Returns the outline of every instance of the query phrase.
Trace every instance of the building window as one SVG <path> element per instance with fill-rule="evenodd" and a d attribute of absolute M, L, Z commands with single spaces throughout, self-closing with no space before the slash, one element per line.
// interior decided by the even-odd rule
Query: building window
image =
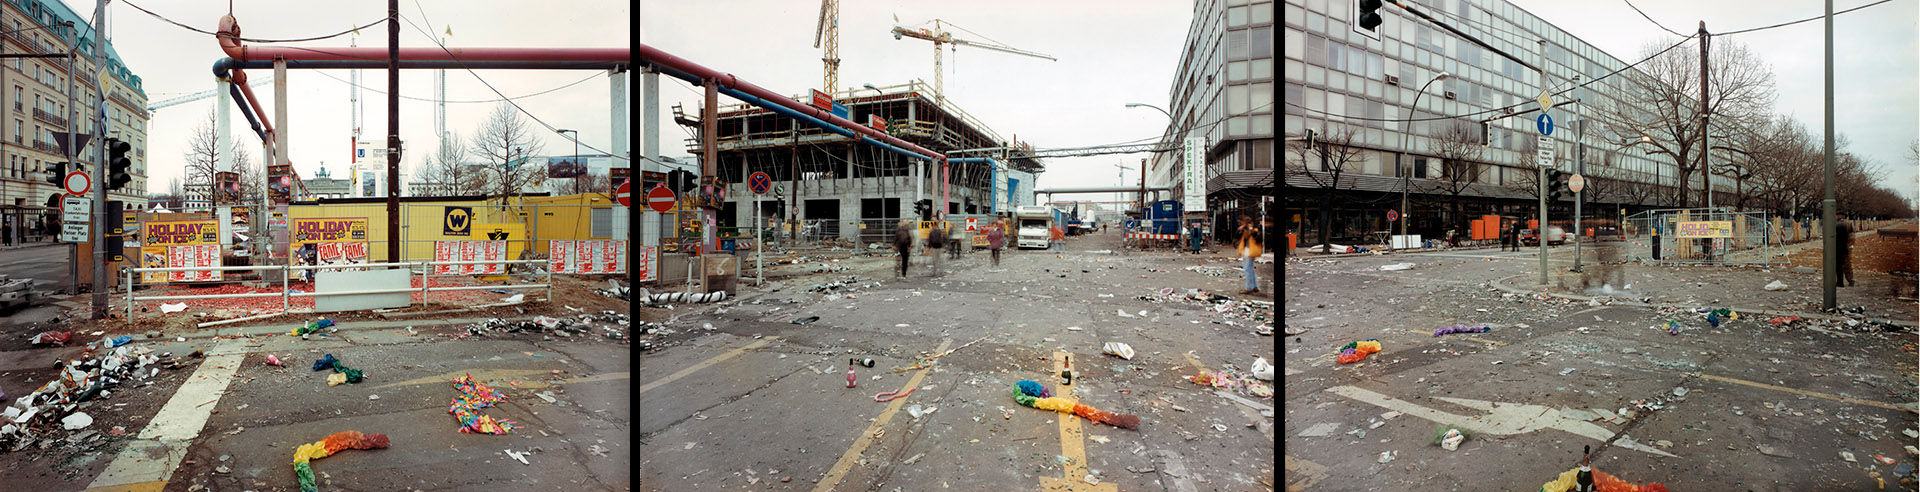
<path fill-rule="evenodd" d="M 1428 177 L 1427 166 L 1427 158 L 1413 158 L 1414 166 L 1413 170 L 1414 172 L 1414 177 L 1423 179 Z"/>
<path fill-rule="evenodd" d="M 1273 31 L 1271 27 L 1251 29 L 1251 58 L 1270 58 L 1273 56 L 1272 45 L 1272 35 Z"/>

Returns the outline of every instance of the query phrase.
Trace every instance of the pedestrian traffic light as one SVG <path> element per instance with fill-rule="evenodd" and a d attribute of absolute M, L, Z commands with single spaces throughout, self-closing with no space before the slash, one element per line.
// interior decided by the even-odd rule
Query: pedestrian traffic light
<path fill-rule="evenodd" d="M 51 183 L 55 186 L 66 186 L 67 172 L 67 163 L 63 162 L 49 162 L 46 167 L 47 173 L 47 182 Z"/>
<path fill-rule="evenodd" d="M 1370 31 L 1377 32 L 1376 28 L 1383 23 L 1383 19 L 1377 11 L 1383 6 L 1382 0 L 1359 0 L 1358 4 L 1360 13 L 1357 17 L 1360 28 Z"/>
<path fill-rule="evenodd" d="M 106 186 L 108 190 L 119 190 L 131 181 L 130 169 L 131 161 L 126 155 L 131 149 L 131 144 L 115 138 L 109 138 L 105 141 L 108 154 L 108 174 Z"/>

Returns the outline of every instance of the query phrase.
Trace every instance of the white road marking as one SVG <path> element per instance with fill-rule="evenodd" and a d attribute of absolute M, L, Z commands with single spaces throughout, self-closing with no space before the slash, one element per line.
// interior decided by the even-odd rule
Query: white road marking
<path fill-rule="evenodd" d="M 1335 386 L 1324 391 L 1443 424 L 1454 425 L 1473 432 L 1495 435 L 1508 435 L 1521 434 L 1543 429 L 1555 429 L 1601 441 L 1614 438 L 1614 432 L 1598 425 L 1561 416 L 1557 409 L 1536 405 L 1457 398 L 1437 397 L 1442 400 L 1470 408 L 1486 411 L 1487 415 L 1468 417 L 1444 412 L 1353 386 Z M 1616 446 L 1668 457 L 1678 456 L 1625 439 L 1614 441 Z"/>
<path fill-rule="evenodd" d="M 102 474 L 93 481 L 89 488 L 107 487 L 152 482 L 166 482 L 185 456 L 188 447 L 199 435 L 245 357 L 244 340 L 224 340 L 208 351 L 209 355 L 140 433 L 119 453 Z"/>

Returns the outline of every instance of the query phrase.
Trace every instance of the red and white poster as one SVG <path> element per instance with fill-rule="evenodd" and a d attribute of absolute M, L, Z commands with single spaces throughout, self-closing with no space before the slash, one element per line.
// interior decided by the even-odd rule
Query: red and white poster
<path fill-rule="evenodd" d="M 479 251 L 478 244 L 473 241 L 462 241 L 460 248 L 458 260 L 464 262 L 479 261 Z M 458 265 L 460 274 L 471 274 L 480 273 L 483 268 L 481 265 L 473 264 Z"/>
<path fill-rule="evenodd" d="M 572 259 L 574 273 L 585 274 L 594 274 L 598 273 L 594 259 L 598 257 L 601 246 L 598 241 L 581 240 L 576 242 L 575 254 Z"/>
<path fill-rule="evenodd" d="M 507 241 L 435 241 L 434 260 L 438 262 L 465 261 L 506 261 Z M 485 264 L 435 265 L 434 273 L 443 275 L 490 274 L 498 274 L 505 273 L 504 265 L 497 263 Z"/>
<path fill-rule="evenodd" d="M 599 269 L 600 273 L 613 274 L 623 273 L 622 262 L 626 254 L 624 241 L 604 241 L 604 248 L 597 257 L 599 261 Z"/>
<path fill-rule="evenodd" d="M 549 250 L 549 269 L 552 274 L 568 274 L 575 273 L 572 269 L 572 254 L 576 241 L 568 240 L 551 240 Z"/>
<path fill-rule="evenodd" d="M 174 246 L 167 248 L 168 259 L 167 264 L 172 267 L 212 267 L 220 265 L 219 244 L 204 244 L 202 245 Z M 205 270 L 203 271 L 180 271 L 168 272 L 168 282 L 186 282 L 215 281 L 220 279 L 220 271 Z"/>
<path fill-rule="evenodd" d="M 506 246 L 505 241 L 486 241 L 482 243 L 482 256 L 484 261 L 504 261 L 506 258 Z M 499 263 L 490 263 L 482 266 L 486 274 L 500 274 L 504 273 L 503 265 Z"/>
<path fill-rule="evenodd" d="M 639 254 L 639 262 L 636 266 L 638 275 L 636 280 L 641 282 L 656 281 L 655 272 L 653 267 L 658 248 L 657 246 L 643 247 Z"/>
<path fill-rule="evenodd" d="M 434 252 L 434 259 L 437 262 L 450 261 L 455 261 L 459 247 L 460 241 L 435 241 Z M 445 275 L 458 273 L 458 266 L 452 265 L 436 264 L 433 270 L 433 274 L 438 275 Z"/>

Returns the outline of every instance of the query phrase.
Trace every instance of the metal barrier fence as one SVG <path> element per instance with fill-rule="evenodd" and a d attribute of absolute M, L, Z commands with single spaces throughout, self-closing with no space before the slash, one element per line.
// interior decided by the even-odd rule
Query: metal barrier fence
<path fill-rule="evenodd" d="M 314 310 L 296 311 L 292 310 L 292 297 L 304 297 L 404 293 L 419 293 L 423 304 L 427 303 L 429 292 L 501 289 L 546 289 L 548 302 L 552 300 L 552 274 L 550 269 L 545 273 L 546 283 L 444 287 L 432 287 L 428 280 L 435 265 L 499 264 L 505 265 L 518 264 L 547 263 L 547 260 L 510 260 L 506 261 L 433 261 L 301 266 L 277 265 L 214 267 L 125 268 L 127 319 L 131 322 L 134 318 L 134 307 L 137 302 L 207 299 L 280 297 L 282 301 L 282 312 L 224 320 L 214 323 L 229 323 L 293 313 L 310 313 Z M 198 271 L 281 271 L 281 289 L 279 293 L 211 294 L 148 296 L 135 296 L 133 279 L 136 273 L 148 273 Z M 410 269 L 409 277 L 413 276 L 412 269 L 418 267 L 420 287 L 352 290 L 340 292 L 295 292 L 291 287 L 291 279 L 297 270 L 315 270 L 373 268 L 378 267 L 405 267 Z"/>
<path fill-rule="evenodd" d="M 1663 264 L 1771 264 L 1773 253 L 1781 245 L 1765 212 L 1735 212 L 1716 209 L 1696 209 L 1652 210 L 1629 216 L 1624 223 L 1621 248 L 1627 249 L 1626 259 Z"/>

